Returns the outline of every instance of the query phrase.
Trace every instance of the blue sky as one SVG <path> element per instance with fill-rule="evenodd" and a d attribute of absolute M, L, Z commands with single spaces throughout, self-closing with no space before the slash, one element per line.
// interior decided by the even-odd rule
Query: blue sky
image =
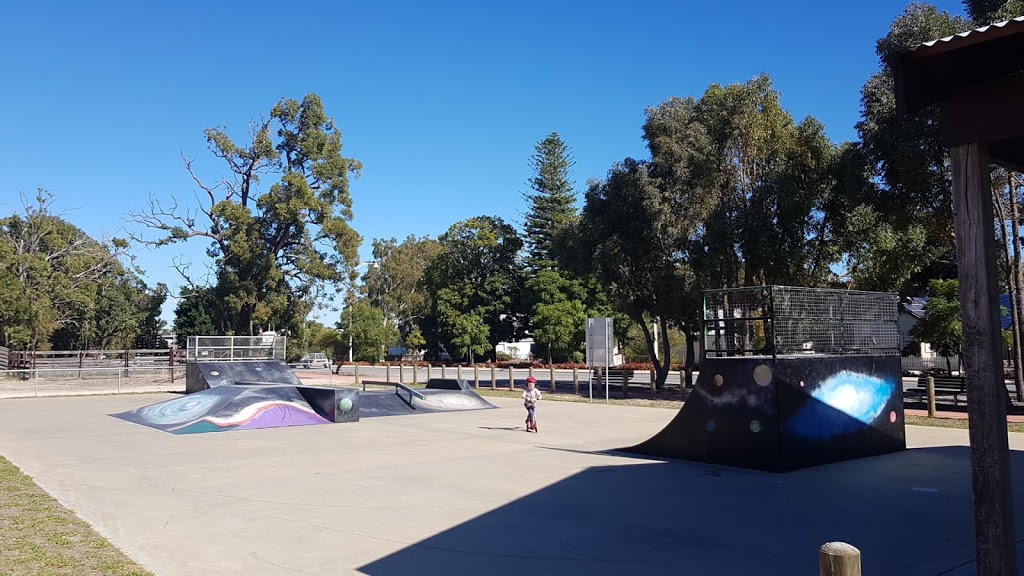
<path fill-rule="evenodd" d="M 764 71 L 771 75 L 787 109 L 799 120 L 811 114 L 825 123 L 829 137 L 838 142 L 855 138 L 860 86 L 879 67 L 873 45 L 907 4 L 903 1 L 829 2 L 562 1 L 509 3 L 472 2 L 184 2 L 7 3 L 0 45 L 6 137 L 0 140 L 0 212 L 7 214 L 19 205 L 18 195 L 40 187 L 52 190 L 65 217 L 92 235 L 123 235 L 128 211 L 143 207 L 149 196 L 191 202 L 196 189 L 182 165 L 181 154 L 193 158 L 200 173 L 213 179 L 225 173 L 207 150 L 202 130 L 219 125 L 237 140 L 244 139 L 247 122 L 283 97 L 299 99 L 311 92 L 320 95 L 341 129 L 346 155 L 364 162 L 363 176 L 352 183 L 356 229 L 365 237 L 361 256 L 368 260 L 373 237 L 438 236 L 454 222 L 485 213 L 519 223 L 534 144 L 556 130 L 573 150 L 577 190 L 622 158 L 646 156 L 640 133 L 645 109 L 673 96 L 700 95 L 709 84 L 743 82 Z M 204 244 L 136 251 L 148 283 L 180 284 L 171 260 L 180 255 L 202 267 Z M 937 2 L 941 9 L 962 14 L 960 1 Z M 172 319 L 173 300 L 165 308 L 165 318 Z"/>

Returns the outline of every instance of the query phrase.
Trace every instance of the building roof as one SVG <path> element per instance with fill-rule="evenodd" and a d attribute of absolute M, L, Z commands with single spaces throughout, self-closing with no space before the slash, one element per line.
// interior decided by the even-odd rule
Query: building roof
<path fill-rule="evenodd" d="M 930 298 L 924 297 L 912 297 L 901 302 L 901 306 L 904 311 L 918 319 L 924 318 L 925 314 L 925 306 Z M 1000 294 L 999 299 L 1001 310 L 1001 328 L 1005 330 L 1010 328 L 1012 321 L 1011 307 L 1009 295 L 1005 294 Z"/>
<path fill-rule="evenodd" d="M 987 142 L 992 161 L 1012 170 L 1024 171 L 1024 115 L 1020 112 L 1024 97 L 1024 16 L 916 45 L 888 56 L 887 61 L 893 74 L 897 113 L 901 115 L 911 115 L 936 104 L 940 105 L 943 146 L 952 147 L 978 142 Z"/>

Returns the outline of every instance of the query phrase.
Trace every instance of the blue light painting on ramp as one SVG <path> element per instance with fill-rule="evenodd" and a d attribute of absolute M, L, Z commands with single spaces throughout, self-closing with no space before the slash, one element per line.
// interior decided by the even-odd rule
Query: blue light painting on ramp
<path fill-rule="evenodd" d="M 841 371 L 831 376 L 815 388 L 809 395 L 818 402 L 809 401 L 789 423 L 789 429 L 796 434 L 807 437 L 835 436 L 852 433 L 871 425 L 882 413 L 891 399 L 896 388 L 895 384 L 874 376 L 850 371 Z M 840 418 L 828 408 L 841 412 L 851 418 Z M 829 426 L 822 425 L 824 419 L 829 420 Z"/>

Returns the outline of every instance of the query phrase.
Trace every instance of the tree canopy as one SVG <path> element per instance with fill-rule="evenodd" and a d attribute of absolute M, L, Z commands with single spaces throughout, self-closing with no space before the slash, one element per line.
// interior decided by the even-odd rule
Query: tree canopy
<path fill-rule="evenodd" d="M 360 162 L 342 156 L 341 134 L 318 96 L 310 93 L 301 101 L 282 99 L 271 110 L 268 118 L 251 123 L 248 142 L 239 146 L 220 128 L 206 129 L 206 138 L 212 154 L 223 161 L 231 176 L 211 184 L 200 177 L 191 159 L 184 162 L 200 192 L 199 215 L 180 207 L 174 199 L 167 208 L 154 198 L 146 210 L 133 213 L 134 220 L 159 233 L 155 239 L 139 237 L 141 241 L 158 247 L 201 237 L 209 242 L 208 253 L 213 261 L 217 310 L 206 310 L 215 322 L 235 334 L 254 334 L 264 327 L 299 330 L 309 312 L 331 287 L 353 279 L 360 237 L 350 224 L 353 214 L 348 177 L 361 171 Z M 279 179 L 264 191 L 259 186 L 263 178 L 275 176 Z"/>

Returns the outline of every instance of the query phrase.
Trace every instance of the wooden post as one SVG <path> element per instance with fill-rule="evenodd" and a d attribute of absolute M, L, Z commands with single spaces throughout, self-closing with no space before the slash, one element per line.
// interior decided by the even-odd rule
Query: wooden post
<path fill-rule="evenodd" d="M 412 367 L 413 379 L 412 381 L 414 385 L 418 383 L 418 361 L 414 360 L 413 363 Z"/>
<path fill-rule="evenodd" d="M 386 382 L 390 383 L 391 382 L 390 377 L 391 379 L 390 369 L 390 365 L 391 364 L 387 363 L 385 364 L 386 368 Z"/>
<path fill-rule="evenodd" d="M 496 367 L 492 363 L 491 368 L 491 387 L 492 389 L 496 389 Z"/>
<path fill-rule="evenodd" d="M 533 371 L 533 367 L 532 362 L 528 370 L 528 375 L 529 377 L 533 377 L 534 376 Z"/>
<path fill-rule="evenodd" d="M 928 376 L 926 381 L 928 416 L 931 417 L 935 417 L 936 413 L 934 380 L 934 376 Z"/>
<path fill-rule="evenodd" d="M 442 363 L 441 370 L 441 379 L 445 379 L 446 377 L 446 366 L 443 364 Z"/>
<path fill-rule="evenodd" d="M 457 367 L 457 379 L 460 380 L 462 379 L 461 366 L 461 364 L 458 364 Z"/>
<path fill-rule="evenodd" d="M 514 376 L 513 367 L 510 366 L 508 370 L 509 370 L 509 386 L 510 390 L 514 390 L 515 389 L 514 382 Z"/>
<path fill-rule="evenodd" d="M 998 290 L 988 147 L 988 143 L 971 143 L 950 148 L 954 215 L 963 337 L 963 360 L 966 364 L 966 379 L 970 396 L 968 407 L 975 528 L 977 573 L 984 576 L 1016 574 L 1016 557 L 1013 497 L 1006 417 L 1007 394 L 1003 375 Z"/>
<path fill-rule="evenodd" d="M 404 370 L 403 365 L 400 361 L 399 365 L 399 369 L 398 382 L 400 383 L 404 383 Z"/>
<path fill-rule="evenodd" d="M 575 365 L 572 370 L 573 370 L 573 380 L 574 394 L 579 394 L 579 383 L 578 370 Z"/>
<path fill-rule="evenodd" d="M 479 389 L 480 385 L 478 365 L 474 364 L 473 368 L 474 376 L 474 385 L 476 389 Z"/>
<path fill-rule="evenodd" d="M 428 363 L 426 370 L 427 381 L 431 380 L 431 371 L 432 365 Z"/>
<path fill-rule="evenodd" d="M 360 383 L 359 373 L 359 369 L 358 364 L 354 364 L 354 381 L 355 385 Z"/>
<path fill-rule="evenodd" d="M 553 366 L 549 367 L 550 373 L 551 392 L 556 394 L 557 390 L 557 384 L 555 374 L 555 370 Z"/>
<path fill-rule="evenodd" d="M 857 548 L 849 544 L 841 542 L 828 542 L 821 546 L 819 553 L 820 576 L 861 576 L 861 553 Z"/>

